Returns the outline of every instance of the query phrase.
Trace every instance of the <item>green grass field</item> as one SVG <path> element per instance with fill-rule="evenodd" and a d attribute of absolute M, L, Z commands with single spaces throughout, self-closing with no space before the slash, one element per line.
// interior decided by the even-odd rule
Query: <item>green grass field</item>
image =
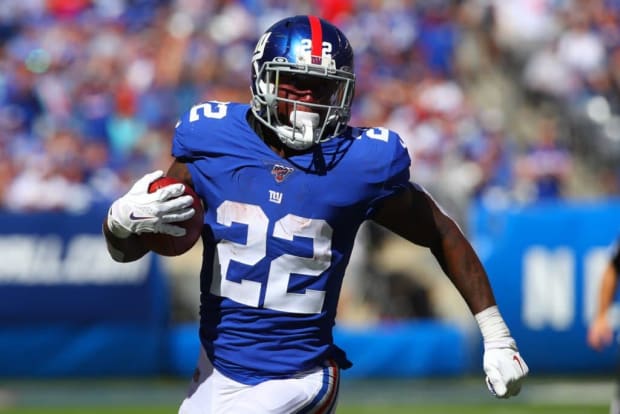
<path fill-rule="evenodd" d="M 612 378 L 529 378 L 519 396 L 508 400 L 498 400 L 489 395 L 480 378 L 448 379 L 377 380 L 365 381 L 342 380 L 338 414 L 402 414 L 406 413 L 421 414 L 608 414 L 608 400 L 613 395 L 614 385 Z M 86 380 L 62 381 L 21 381 L 0 383 L 0 414 L 153 414 L 176 413 L 186 387 L 186 381 L 177 379 L 153 380 Z"/>

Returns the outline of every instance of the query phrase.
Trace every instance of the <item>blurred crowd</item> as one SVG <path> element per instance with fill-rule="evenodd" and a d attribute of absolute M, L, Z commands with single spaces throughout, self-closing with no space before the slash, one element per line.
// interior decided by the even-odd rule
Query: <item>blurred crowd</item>
<path fill-rule="evenodd" d="M 362 126 L 384 126 L 398 131 L 408 145 L 413 160 L 411 178 L 424 185 L 461 224 L 465 224 L 467 211 L 474 201 L 493 207 L 561 199 L 620 195 L 620 0 L 316 0 L 295 3 L 288 0 L 4 0 L 0 9 L 0 211 L 85 211 L 97 203 L 106 204 L 126 191 L 132 182 L 147 172 L 168 167 L 170 144 L 177 117 L 196 103 L 206 100 L 250 102 L 250 59 L 257 38 L 272 23 L 290 14 L 316 14 L 334 23 L 347 34 L 356 53 L 356 96 L 351 124 Z M 424 265 L 416 278 L 403 277 L 402 270 L 419 269 L 425 258 L 394 268 L 399 246 L 390 246 L 380 250 L 385 256 L 369 258 L 365 253 L 354 255 L 351 264 L 351 288 L 344 290 L 344 303 L 351 289 L 377 304 L 374 312 L 387 318 L 425 316 L 437 307 L 424 275 L 441 271 Z M 359 233 L 362 250 L 386 241 L 379 230 L 370 228 Z M 363 282 L 376 270 L 387 274 L 381 287 Z M 417 303 L 419 307 L 393 307 L 396 295 L 405 303 Z M 195 299 L 194 283 L 187 283 L 187 296 Z M 418 257 L 405 252 L 400 258 Z"/>
<path fill-rule="evenodd" d="M 170 141 L 177 117 L 195 103 L 208 99 L 249 101 L 250 59 L 256 38 L 273 22 L 289 14 L 315 13 L 337 24 L 348 35 L 356 52 L 357 85 L 352 124 L 389 127 L 397 130 L 408 143 L 413 159 L 412 178 L 429 188 L 460 222 L 472 199 L 497 204 L 569 197 L 615 195 L 618 191 L 617 161 L 620 151 L 620 1 L 610 0 L 383 0 L 352 0 L 297 2 L 278 0 L 6 0 L 0 10 L 0 208 L 22 211 L 60 209 L 78 212 L 117 196 L 144 172 L 168 166 Z"/>

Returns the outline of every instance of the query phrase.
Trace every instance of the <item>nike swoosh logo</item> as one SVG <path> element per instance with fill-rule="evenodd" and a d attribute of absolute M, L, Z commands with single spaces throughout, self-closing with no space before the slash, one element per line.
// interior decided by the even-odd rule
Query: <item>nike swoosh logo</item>
<path fill-rule="evenodd" d="M 522 372 L 525 372 L 522 365 L 520 360 L 517 355 L 513 355 L 513 360 L 516 361 L 521 369 Z"/>
<path fill-rule="evenodd" d="M 151 219 L 154 217 L 150 216 L 136 216 L 132 211 L 129 216 L 131 220 L 142 220 Z"/>

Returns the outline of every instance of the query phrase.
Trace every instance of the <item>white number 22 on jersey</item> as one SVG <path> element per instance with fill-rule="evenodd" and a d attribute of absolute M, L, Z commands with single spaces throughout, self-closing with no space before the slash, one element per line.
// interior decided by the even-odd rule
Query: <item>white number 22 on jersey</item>
<path fill-rule="evenodd" d="M 313 258 L 284 254 L 271 261 L 265 289 L 264 308 L 294 313 L 310 314 L 321 313 L 325 297 L 325 291 L 308 289 L 303 293 L 288 292 L 291 273 L 317 277 L 330 267 L 332 255 L 331 250 L 332 228 L 326 221 L 318 219 L 310 219 L 288 214 L 275 223 L 272 237 L 293 241 L 294 236 L 311 238 L 313 242 Z M 230 262 L 236 262 L 250 266 L 255 265 L 266 256 L 269 219 L 260 206 L 251 204 L 228 201 L 224 201 L 217 210 L 217 222 L 230 227 L 232 222 L 247 225 L 247 239 L 245 245 L 224 239 L 216 246 L 221 269 L 215 269 L 211 286 L 211 293 L 225 297 L 248 306 L 258 307 L 263 282 L 244 280 L 237 282 L 227 279 Z"/>

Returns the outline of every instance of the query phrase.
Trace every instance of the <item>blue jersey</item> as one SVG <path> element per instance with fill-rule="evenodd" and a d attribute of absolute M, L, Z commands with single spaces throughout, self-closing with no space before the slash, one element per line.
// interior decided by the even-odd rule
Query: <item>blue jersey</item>
<path fill-rule="evenodd" d="M 403 142 L 394 132 L 381 128 L 362 129 L 349 127 L 343 134 L 318 145 L 310 152 L 284 159 L 266 145 L 247 122 L 248 104 L 208 102 L 193 107 L 178 123 L 171 154 L 187 164 L 196 190 L 206 206 L 203 235 L 204 255 L 201 277 L 200 339 L 215 368 L 231 378 L 245 384 L 256 384 L 268 379 L 285 378 L 333 359 L 343 368 L 350 366 L 343 352 L 333 342 L 332 333 L 343 276 L 352 251 L 354 239 L 360 224 L 372 215 L 383 199 L 403 189 L 408 184 L 410 159 Z"/>

